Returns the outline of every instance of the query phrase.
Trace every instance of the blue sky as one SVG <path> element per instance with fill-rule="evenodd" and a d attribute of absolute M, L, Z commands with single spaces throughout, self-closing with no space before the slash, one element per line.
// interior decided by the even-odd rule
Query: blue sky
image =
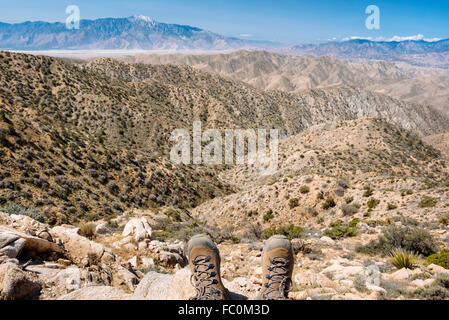
<path fill-rule="evenodd" d="M 339 40 L 353 36 L 368 37 L 376 39 L 398 36 L 403 37 L 421 34 L 428 38 L 449 38 L 449 0 L 373 0 L 369 1 L 361 0 L 278 0 L 274 1 L 262 0 L 131 0 L 124 1 L 113 0 L 0 0 L 0 21 L 11 23 L 27 21 L 66 21 L 65 7 L 69 5 L 79 5 L 82 19 L 93 19 L 101 17 L 124 17 L 134 15 L 145 15 L 161 22 L 192 25 L 228 36 L 235 36 L 249 39 L 278 41 L 290 44 L 325 41 L 335 38 Z M 364 9 L 369 5 L 377 5 L 380 10 L 380 30 L 368 30 L 365 25 L 367 15 Z"/>

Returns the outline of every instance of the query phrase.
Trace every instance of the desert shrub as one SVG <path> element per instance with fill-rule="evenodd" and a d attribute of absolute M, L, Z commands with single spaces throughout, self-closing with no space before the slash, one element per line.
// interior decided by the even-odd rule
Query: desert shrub
<path fill-rule="evenodd" d="M 422 299 L 431 300 L 445 300 L 449 299 L 449 274 L 440 274 L 431 286 L 426 287 L 417 289 L 414 293 L 414 295 Z"/>
<path fill-rule="evenodd" d="M 259 240 L 263 238 L 264 234 L 264 232 L 260 223 L 253 223 L 249 225 L 247 230 L 244 235 L 245 237 L 245 238 L 253 240 Z"/>
<path fill-rule="evenodd" d="M 439 223 L 445 226 L 449 225 L 449 214 L 447 214 L 443 215 L 439 220 Z"/>
<path fill-rule="evenodd" d="M 84 223 L 79 226 L 79 234 L 89 239 L 93 239 L 95 237 L 95 233 L 96 225 L 92 223 Z"/>
<path fill-rule="evenodd" d="M 433 207 L 436 205 L 437 201 L 435 198 L 426 196 L 426 197 L 423 198 L 418 205 L 418 207 L 422 208 L 426 208 Z"/>
<path fill-rule="evenodd" d="M 367 290 L 366 284 L 366 280 L 363 276 L 358 274 L 358 275 L 355 276 L 354 281 L 354 287 L 357 291 L 362 292 L 366 292 Z"/>
<path fill-rule="evenodd" d="M 307 213 L 314 217 L 318 216 L 318 211 L 313 207 L 308 207 L 307 209 Z"/>
<path fill-rule="evenodd" d="M 390 254 L 391 256 L 390 263 L 398 269 L 406 268 L 407 269 L 413 269 L 415 265 L 419 258 L 414 252 L 412 252 L 405 250 L 401 248 L 398 248 L 393 250 Z"/>
<path fill-rule="evenodd" d="M 108 222 L 107 220 L 106 226 L 110 229 L 115 230 L 119 228 L 119 226 L 117 222 L 115 221 L 109 220 Z"/>
<path fill-rule="evenodd" d="M 283 235 L 287 237 L 291 240 L 295 238 L 300 238 L 305 230 L 302 227 L 293 225 L 294 224 L 291 224 L 286 226 L 282 226 L 278 228 L 270 228 L 265 230 L 264 233 L 264 238 L 267 239 L 274 235 L 278 234 Z"/>
<path fill-rule="evenodd" d="M 390 203 L 388 203 L 387 206 L 387 210 L 392 210 L 397 209 L 397 205 Z"/>
<path fill-rule="evenodd" d="M 142 269 L 138 269 L 144 274 L 146 274 L 150 272 L 154 272 L 162 274 L 169 274 L 166 269 L 156 264 L 151 266 L 147 267 L 149 268 Z"/>
<path fill-rule="evenodd" d="M 413 252 L 427 256 L 437 252 L 438 248 L 435 240 L 428 231 L 417 227 L 400 227 L 392 225 L 383 230 L 383 235 L 379 236 L 377 240 L 372 240 L 366 245 L 356 247 L 357 252 L 373 255 L 379 254 L 388 255 L 393 249 L 400 248 Z"/>
<path fill-rule="evenodd" d="M 435 264 L 445 268 L 445 269 L 449 269 L 449 249 L 442 249 L 439 253 L 433 254 L 428 257 L 427 258 L 427 262 L 430 264 Z"/>
<path fill-rule="evenodd" d="M 248 211 L 247 212 L 247 216 L 250 217 L 258 215 L 258 211 L 256 210 L 250 210 Z"/>
<path fill-rule="evenodd" d="M 306 194 L 310 192 L 310 188 L 307 186 L 301 186 L 300 189 L 300 193 L 302 194 Z"/>
<path fill-rule="evenodd" d="M 365 192 L 363 194 L 364 197 L 369 197 L 373 195 L 373 191 L 371 187 L 369 186 L 365 186 L 367 187 L 364 187 Z"/>
<path fill-rule="evenodd" d="M 380 200 L 374 198 L 370 198 L 367 202 L 367 204 L 368 208 L 373 209 L 377 207 L 380 202 Z"/>
<path fill-rule="evenodd" d="M 13 214 L 20 215 L 24 215 L 28 216 L 37 221 L 42 223 L 46 223 L 47 222 L 47 218 L 46 217 L 42 211 L 38 209 L 33 207 L 25 208 L 17 204 L 12 204 L 5 207 L 1 208 L 0 207 L 0 211 L 4 212 L 10 215 Z"/>
<path fill-rule="evenodd" d="M 289 201 L 289 207 L 292 209 L 299 206 L 299 199 L 297 198 L 291 198 Z"/>
<path fill-rule="evenodd" d="M 324 192 L 322 191 L 320 191 L 317 196 L 318 201 L 319 200 L 323 200 L 324 198 Z"/>
<path fill-rule="evenodd" d="M 337 220 L 329 225 L 330 228 L 324 231 L 323 235 L 327 236 L 335 240 L 337 240 L 342 238 L 356 236 L 357 234 L 357 228 L 354 226 L 344 225 L 342 221 L 341 220 Z"/>
<path fill-rule="evenodd" d="M 242 237 L 234 235 L 231 236 L 231 241 L 235 244 L 237 244 L 241 242 L 242 238 Z"/>
<path fill-rule="evenodd" d="M 347 197 L 343 200 L 345 200 L 346 204 L 350 204 L 354 199 L 351 195 L 350 197 Z"/>
<path fill-rule="evenodd" d="M 263 217 L 264 221 L 269 221 L 274 218 L 273 210 L 271 209 L 269 209 L 264 215 Z"/>
<path fill-rule="evenodd" d="M 356 227 L 357 225 L 360 221 L 360 219 L 356 218 L 355 218 L 349 222 L 348 226 L 351 227 Z"/>
<path fill-rule="evenodd" d="M 171 218 L 175 221 L 180 222 L 182 221 L 181 215 L 177 210 L 170 208 L 165 211 L 164 212 L 165 215 Z"/>
<path fill-rule="evenodd" d="M 344 216 L 348 216 L 356 214 L 360 208 L 360 205 L 356 203 L 352 203 L 346 204 L 346 203 L 342 205 L 341 209 L 343 213 Z"/>
<path fill-rule="evenodd" d="M 333 198 L 332 197 L 328 197 L 322 205 L 322 208 L 326 210 L 330 208 L 332 208 L 336 206 L 336 204 Z"/>

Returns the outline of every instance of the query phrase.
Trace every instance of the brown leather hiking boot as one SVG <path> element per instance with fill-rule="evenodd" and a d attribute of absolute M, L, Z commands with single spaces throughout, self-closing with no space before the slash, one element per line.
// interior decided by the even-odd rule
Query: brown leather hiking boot
<path fill-rule="evenodd" d="M 287 237 L 280 235 L 274 235 L 264 243 L 262 257 L 262 266 L 263 284 L 258 296 L 259 299 L 266 300 L 284 300 L 288 299 L 288 293 L 292 282 L 291 280 L 294 264 L 293 252 L 291 244 Z"/>
<path fill-rule="evenodd" d="M 220 257 L 218 249 L 210 237 L 206 235 L 196 235 L 190 239 L 186 247 L 185 252 L 192 273 L 191 282 L 197 292 L 196 296 L 191 299 L 195 300 L 228 300 L 228 293 L 222 283 L 220 273 Z"/>

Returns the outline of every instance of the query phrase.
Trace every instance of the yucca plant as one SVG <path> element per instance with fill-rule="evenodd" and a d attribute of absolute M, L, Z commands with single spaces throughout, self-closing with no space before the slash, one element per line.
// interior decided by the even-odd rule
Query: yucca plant
<path fill-rule="evenodd" d="M 419 256 L 414 252 L 408 251 L 404 249 L 400 248 L 399 248 L 392 250 L 390 254 L 391 258 L 390 263 L 398 269 L 406 268 L 408 269 L 412 269 L 415 267 L 416 263 L 419 259 Z"/>

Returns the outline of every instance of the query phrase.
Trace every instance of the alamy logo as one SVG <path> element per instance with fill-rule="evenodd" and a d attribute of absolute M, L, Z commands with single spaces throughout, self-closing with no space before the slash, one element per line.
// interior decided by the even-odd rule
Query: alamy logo
<path fill-rule="evenodd" d="M 374 5 L 369 5 L 366 9 L 366 14 L 370 14 L 369 15 L 366 20 L 365 25 L 366 23 L 366 28 L 370 30 L 380 30 L 380 10 L 378 6 Z"/>
<path fill-rule="evenodd" d="M 77 29 L 81 28 L 80 27 L 80 10 L 78 6 L 74 5 L 68 5 L 66 9 L 66 14 L 70 14 L 69 15 L 66 20 L 66 28 L 70 30 Z"/>
<path fill-rule="evenodd" d="M 260 175 L 267 175 L 272 174 L 277 170 L 278 164 L 278 155 L 279 133 L 278 129 L 273 129 L 269 130 L 269 146 L 267 143 L 267 129 L 247 129 L 224 129 L 224 145 L 223 140 L 222 131 L 215 129 L 209 129 L 202 132 L 201 121 L 193 121 L 193 138 L 187 129 L 177 129 L 172 132 L 170 140 L 175 143 L 170 153 L 170 159 L 173 164 L 199 164 L 214 165 L 225 164 L 230 165 L 235 164 L 239 165 L 246 164 L 254 167 L 258 170 Z"/>

